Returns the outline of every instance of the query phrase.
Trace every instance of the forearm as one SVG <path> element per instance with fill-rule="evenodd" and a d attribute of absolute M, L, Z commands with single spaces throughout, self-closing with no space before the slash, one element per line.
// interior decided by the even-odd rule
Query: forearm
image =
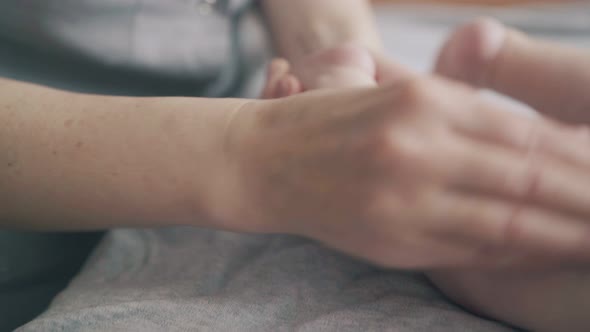
<path fill-rule="evenodd" d="M 0 226 L 25 229 L 70 230 L 99 229 L 116 226 L 153 226 L 184 224 L 217 227 L 211 209 L 217 196 L 215 182 L 226 176 L 223 159 L 224 132 L 232 113 L 246 103 L 242 100 L 220 100 L 185 98 L 135 98 L 79 95 L 0 79 Z"/>
<path fill-rule="evenodd" d="M 371 51 L 380 52 L 382 47 L 380 37 L 376 25 L 370 1 L 366 0 L 299 0 L 295 1 L 289 0 L 263 0 L 262 3 L 264 11 L 271 28 L 276 49 L 279 54 L 291 61 L 308 54 L 345 43 L 353 42 L 368 47 Z"/>

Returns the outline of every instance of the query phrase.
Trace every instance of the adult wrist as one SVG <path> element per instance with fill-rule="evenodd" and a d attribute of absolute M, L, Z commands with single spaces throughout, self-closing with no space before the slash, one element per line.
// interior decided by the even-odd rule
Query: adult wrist
<path fill-rule="evenodd" d="M 205 210 L 212 227 L 231 231 L 255 233 L 264 233 L 275 230 L 275 226 L 268 225 L 266 220 L 262 219 L 260 211 L 256 211 L 250 203 L 253 188 L 249 188 L 249 177 L 253 176 L 250 172 L 252 168 L 245 171 L 252 149 L 256 149 L 258 132 L 262 129 L 259 123 L 260 112 L 271 112 L 276 104 L 274 101 L 252 100 L 243 100 L 224 114 L 224 125 L 217 133 L 216 139 L 218 143 L 213 148 L 213 154 L 211 159 L 215 160 L 211 172 L 205 178 L 204 192 L 199 193 L 204 199 L 206 205 Z"/>

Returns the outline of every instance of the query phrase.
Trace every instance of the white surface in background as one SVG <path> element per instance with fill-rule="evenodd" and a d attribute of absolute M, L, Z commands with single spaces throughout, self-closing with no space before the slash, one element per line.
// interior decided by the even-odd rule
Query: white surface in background
<path fill-rule="evenodd" d="M 517 28 L 537 37 L 555 40 L 584 47 L 590 47 L 590 2 L 585 2 L 572 5 L 536 5 L 504 7 L 464 6 L 444 6 L 428 5 L 416 6 L 386 5 L 378 6 L 376 10 L 379 28 L 382 34 L 387 52 L 395 59 L 420 71 L 430 71 L 433 61 L 442 43 L 453 28 L 472 19 L 483 16 L 495 17 L 507 25 Z"/>
<path fill-rule="evenodd" d="M 536 37 L 574 45 L 586 48 L 590 47 L 590 2 L 571 5 L 544 5 L 503 7 L 465 6 L 436 6 L 432 5 L 412 6 L 389 5 L 379 6 L 376 11 L 379 29 L 382 35 L 387 53 L 394 59 L 416 70 L 423 72 L 431 71 L 438 52 L 445 40 L 455 27 L 478 17 L 487 16 L 496 18 L 507 25 L 516 28 Z M 528 112 L 532 110 L 527 106 L 489 91 L 483 91 L 483 96 L 498 103 L 503 109 L 522 112 Z"/>

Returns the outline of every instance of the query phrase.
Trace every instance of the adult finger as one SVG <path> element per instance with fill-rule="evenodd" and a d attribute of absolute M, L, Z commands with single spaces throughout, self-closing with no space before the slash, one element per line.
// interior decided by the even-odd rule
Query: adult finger
<path fill-rule="evenodd" d="M 512 261 L 515 265 L 523 255 L 533 255 L 540 258 L 545 257 L 578 260 L 583 257 L 586 261 L 590 261 L 590 227 L 582 220 L 552 212 L 543 209 L 529 204 L 519 204 L 509 200 L 504 200 L 488 196 L 456 191 L 442 195 L 430 206 L 431 220 L 443 219 L 443 222 L 432 223 L 434 232 L 440 237 L 446 237 L 455 242 L 462 242 L 471 246 L 474 259 L 478 257 L 483 258 L 482 249 L 490 248 L 490 258 L 495 251 L 502 251 L 506 257 L 517 257 Z M 489 263 L 496 263 L 500 266 L 511 266 L 510 261 L 497 260 Z M 472 266 L 478 262 L 465 262 Z"/>
<path fill-rule="evenodd" d="M 480 98 L 474 98 L 472 108 L 466 107 L 464 112 L 457 112 L 454 121 L 454 128 L 464 135 L 519 151 L 524 156 L 529 154 L 532 149 L 536 153 L 590 170 L 590 133 L 587 126 L 573 126 L 565 125 L 541 116 L 506 111 L 500 106 Z"/>
<path fill-rule="evenodd" d="M 499 197 L 506 200 L 538 205 L 553 212 L 576 216 L 586 220 L 590 227 L 590 173 L 588 167 L 579 167 L 563 162 L 545 154 L 538 153 L 533 145 L 527 154 L 500 146 L 483 142 L 465 140 L 453 151 L 449 150 L 449 161 L 444 165 L 448 170 L 452 185 L 463 190 Z"/>

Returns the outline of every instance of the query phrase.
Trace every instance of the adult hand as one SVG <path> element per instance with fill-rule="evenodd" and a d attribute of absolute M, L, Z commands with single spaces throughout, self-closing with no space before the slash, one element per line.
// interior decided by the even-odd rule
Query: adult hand
<path fill-rule="evenodd" d="M 234 193 L 234 217 L 257 221 L 260 227 L 254 231 L 285 232 L 314 238 L 330 246 L 388 267 L 409 268 L 429 268 L 443 266 L 475 266 L 487 263 L 485 257 L 498 247 L 512 254 L 554 255 L 567 259 L 589 259 L 590 199 L 586 193 L 590 185 L 590 142 L 576 130 L 540 118 L 506 112 L 480 98 L 476 91 L 463 85 L 433 77 L 405 76 L 400 78 L 396 82 L 377 87 L 316 91 L 285 98 L 260 102 L 263 107 L 240 114 L 250 126 L 231 142 L 235 151 L 239 182 Z M 565 146 L 558 143 L 565 140 L 573 144 Z"/>
<path fill-rule="evenodd" d="M 590 83 L 590 53 L 586 50 L 549 43 L 531 38 L 520 32 L 510 29 L 491 19 L 478 19 L 459 28 L 454 32 L 445 44 L 439 55 L 435 69 L 438 74 L 466 83 L 475 87 L 483 87 L 495 90 L 528 104 L 545 115 L 567 122 L 585 124 L 590 123 L 590 99 L 586 90 Z M 523 266 L 544 261 L 525 256 L 518 259 Z M 575 144 L 568 141 L 560 141 L 563 146 Z M 587 131 L 581 130 L 579 136 L 588 136 Z M 517 264 L 517 260 L 513 258 L 511 263 Z"/>
<path fill-rule="evenodd" d="M 590 100 L 586 91 L 590 83 L 590 57 L 587 51 L 535 40 L 519 32 L 509 29 L 494 21 L 488 20 L 478 20 L 456 30 L 441 52 L 436 69 L 438 73 L 473 85 L 491 88 L 528 103 L 546 114 L 571 122 L 590 123 Z M 495 258 L 490 255 L 489 260 L 498 262 L 503 269 L 494 270 L 466 269 L 453 269 L 436 271 L 429 274 L 430 279 L 451 298 L 468 308 L 527 330 L 538 331 L 587 331 L 590 321 L 584 309 L 589 306 L 590 280 L 587 262 L 570 266 L 558 256 L 552 259 L 558 262 L 557 266 L 543 266 L 546 260 L 534 255 L 521 255 L 506 261 L 505 251 L 498 250 Z M 577 144 L 571 141 L 561 140 L 563 146 Z"/>

